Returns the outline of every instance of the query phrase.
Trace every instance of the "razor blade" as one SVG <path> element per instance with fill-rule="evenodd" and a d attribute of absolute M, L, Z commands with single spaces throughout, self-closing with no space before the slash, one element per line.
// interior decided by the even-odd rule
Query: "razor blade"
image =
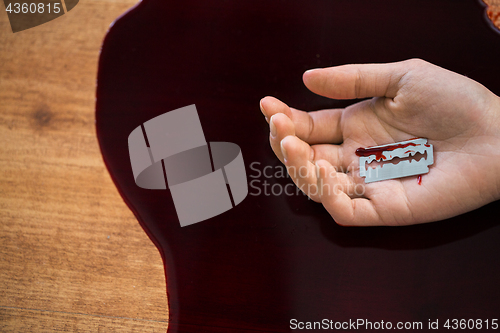
<path fill-rule="evenodd" d="M 427 143 L 427 139 L 423 138 L 418 138 L 410 140 L 365 148 L 358 148 L 355 155 L 359 156 L 360 176 L 365 178 L 365 183 L 425 174 L 429 172 L 429 165 L 433 165 L 433 146 Z M 426 158 L 422 157 L 419 161 L 412 159 L 417 153 L 426 154 Z M 374 161 L 383 162 L 374 168 L 367 165 Z M 397 157 L 403 159 L 396 164 L 388 162 Z M 404 159 L 409 157 L 411 159 Z"/>

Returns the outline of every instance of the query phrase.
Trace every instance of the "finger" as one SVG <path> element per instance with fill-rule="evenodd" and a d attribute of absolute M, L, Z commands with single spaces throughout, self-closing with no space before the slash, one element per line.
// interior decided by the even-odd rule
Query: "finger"
<path fill-rule="evenodd" d="M 260 107 L 261 111 L 269 122 L 271 117 L 275 114 L 279 113 L 283 113 L 291 119 L 292 119 L 292 113 L 288 105 L 284 103 L 278 99 L 270 96 L 262 98 L 260 102 Z"/>
<path fill-rule="evenodd" d="M 339 145 L 323 144 L 319 144 L 310 146 L 312 150 L 311 156 L 311 160 L 313 163 L 317 160 L 325 160 L 329 162 L 334 167 L 336 171 L 344 173 L 348 172 L 350 163 L 345 157 L 343 151 L 343 146 Z"/>
<path fill-rule="evenodd" d="M 356 198 L 352 199 L 348 194 L 349 188 L 349 184 L 345 183 L 345 174 L 337 173 L 331 164 L 324 160 L 318 160 L 316 163 L 317 179 L 320 196 L 320 200 L 323 205 L 338 224 L 348 226 L 359 226 L 380 225 L 382 222 L 373 204 L 370 200 L 363 198 Z M 358 186 L 363 186 L 363 184 L 357 184 L 353 186 L 355 193 L 359 192 Z M 351 182 L 351 191 L 353 185 Z"/>
<path fill-rule="evenodd" d="M 319 149 L 318 145 L 314 146 L 310 146 L 306 143 L 295 136 L 286 136 L 281 142 L 281 147 L 288 173 L 296 185 L 313 200 L 319 201 L 319 191 L 317 185 L 317 178 L 316 165 L 313 158 L 317 157 L 323 158 L 326 157 L 331 158 L 329 154 L 331 149 L 326 150 Z M 340 172 L 338 177 L 345 192 L 353 196 L 360 196 L 356 194 L 354 180 L 350 175 Z M 321 145 L 325 148 L 331 148 L 331 145 Z M 342 171 L 347 169 L 341 169 Z"/>
<path fill-rule="evenodd" d="M 295 136 L 295 130 L 294 125 L 290 118 L 284 114 L 280 113 L 276 113 L 270 117 L 270 144 L 272 149 L 280 161 L 284 164 L 284 159 L 280 143 L 282 139 L 288 136 Z"/>
<path fill-rule="evenodd" d="M 341 118 L 343 109 L 321 110 L 322 111 L 307 112 L 292 108 L 276 98 L 268 96 L 264 98 L 260 101 L 260 107 L 262 112 L 265 116 L 267 121 L 274 115 L 278 113 L 282 113 L 288 116 L 294 123 L 296 135 L 301 139 L 310 144 L 325 143 L 342 143 Z"/>
<path fill-rule="evenodd" d="M 313 92 L 320 95 L 335 99 L 348 99 L 372 97 L 384 97 L 395 98 L 402 83 L 401 80 L 410 69 L 422 60 L 409 60 L 401 62 L 382 64 L 372 64 L 346 65 L 321 69 L 315 69 L 305 72 L 303 76 L 303 80 L 306 86 Z"/>
<path fill-rule="evenodd" d="M 296 135 L 301 139 L 310 144 L 327 143 L 340 143 L 343 141 L 343 137 L 341 127 L 341 120 L 343 109 L 336 109 L 307 112 L 302 111 L 291 108 L 292 114 L 292 119 L 296 128 Z"/>
<path fill-rule="evenodd" d="M 300 189 L 313 200 L 319 201 L 316 173 L 316 167 L 311 158 L 312 149 L 309 145 L 295 136 L 286 136 L 281 142 L 281 148 L 287 170 L 290 176 L 299 189 Z"/>
<path fill-rule="evenodd" d="M 284 158 L 282 152 L 281 141 L 288 136 L 295 136 L 295 130 L 293 122 L 288 117 L 281 113 L 277 113 L 270 118 L 270 144 L 275 154 L 282 163 L 284 163 Z M 312 162 L 316 159 L 325 159 L 335 166 L 340 172 L 346 172 L 349 164 L 344 157 L 341 146 L 328 144 L 322 144 L 310 146 L 306 142 L 309 158 Z"/>

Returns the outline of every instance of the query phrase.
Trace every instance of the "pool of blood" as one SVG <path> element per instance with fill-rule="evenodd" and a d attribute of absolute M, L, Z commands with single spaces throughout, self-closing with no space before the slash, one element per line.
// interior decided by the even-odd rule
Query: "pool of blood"
<path fill-rule="evenodd" d="M 114 23 L 104 41 L 99 62 L 96 109 L 96 128 L 103 159 L 118 190 L 161 255 L 165 266 L 169 311 L 169 332 L 291 332 L 295 321 L 345 321 L 360 318 L 372 321 L 422 321 L 425 328 L 429 320 L 453 318 L 497 318 L 500 307 L 500 231 L 497 202 L 441 222 L 406 227 L 348 228 L 338 226 L 322 206 L 297 191 L 268 146 L 268 126 L 259 110 L 259 99 L 267 95 L 273 95 L 300 109 L 311 110 L 346 107 L 354 101 L 335 101 L 310 93 L 300 81 L 306 69 L 352 63 L 387 62 L 419 57 L 477 80 L 496 93 L 500 93 L 499 69 L 500 37 L 486 21 L 483 6 L 477 0 L 447 1 L 390 0 L 382 2 L 353 0 L 347 1 L 249 1 L 196 1 L 144 0 Z M 197 106 L 206 141 L 228 141 L 240 145 L 247 170 L 249 194 L 243 202 L 229 211 L 206 221 L 180 228 L 169 190 L 146 190 L 135 186 L 128 154 L 127 137 L 133 129 L 155 116 L 193 103 Z"/>

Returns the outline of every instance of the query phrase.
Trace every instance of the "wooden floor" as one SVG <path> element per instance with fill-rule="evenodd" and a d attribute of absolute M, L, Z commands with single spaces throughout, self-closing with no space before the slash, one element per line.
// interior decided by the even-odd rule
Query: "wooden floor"
<path fill-rule="evenodd" d="M 73 10 L 53 21 L 25 31 L 12 34 L 3 3 L 0 12 L 0 332 L 166 332 L 168 315 L 164 274 L 160 256 L 118 194 L 103 164 L 95 135 L 94 118 L 96 71 L 101 42 L 111 22 L 134 4 L 136 0 L 82 0 Z M 488 0 L 492 5 L 491 15 L 500 27 L 500 0 Z"/>
<path fill-rule="evenodd" d="M 95 134 L 94 116 L 97 63 L 102 40 L 109 26 L 117 17 L 135 4 L 136 0 L 82 0 L 73 10 L 55 20 L 22 32 L 12 33 L 3 3 L 0 7 L 0 332 L 166 332 L 168 316 L 165 281 L 161 257 L 117 192 L 103 164 Z"/>

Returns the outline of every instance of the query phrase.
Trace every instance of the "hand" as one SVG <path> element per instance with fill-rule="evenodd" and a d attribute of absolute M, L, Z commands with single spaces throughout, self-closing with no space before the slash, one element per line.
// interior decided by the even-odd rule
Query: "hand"
<path fill-rule="evenodd" d="M 304 83 L 314 93 L 334 99 L 349 99 L 373 97 L 345 108 L 308 112 L 297 110 L 272 97 L 261 99 L 261 109 L 270 124 L 270 144 L 277 157 L 283 162 L 296 185 L 314 200 L 322 203 L 337 223 L 343 225 L 406 225 L 440 220 L 472 210 L 500 198 L 500 98 L 475 81 L 418 59 L 386 64 L 349 65 L 306 71 L 303 77 Z M 398 142 L 416 137 L 427 138 L 434 147 L 434 163 L 419 185 L 416 176 L 369 183 L 359 176 L 359 157 L 354 154 L 357 148 Z"/>

